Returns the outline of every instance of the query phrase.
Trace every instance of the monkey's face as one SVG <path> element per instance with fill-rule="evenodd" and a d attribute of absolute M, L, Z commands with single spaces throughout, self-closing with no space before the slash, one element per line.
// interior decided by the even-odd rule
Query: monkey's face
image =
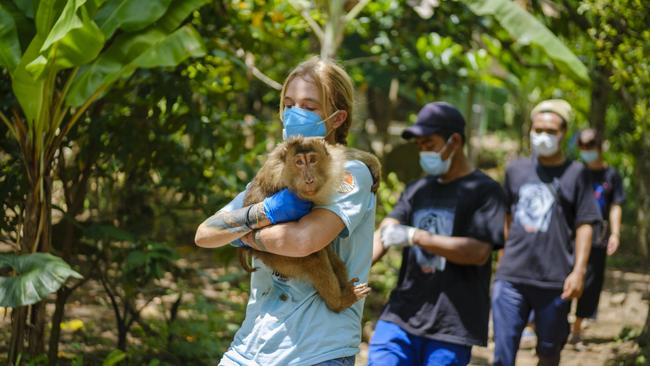
<path fill-rule="evenodd" d="M 331 159 L 324 142 L 319 139 L 297 139 L 289 142 L 285 159 L 284 179 L 289 188 L 305 199 L 309 199 L 320 191 L 329 178 L 328 169 Z"/>
<path fill-rule="evenodd" d="M 293 164 L 297 174 L 294 177 L 295 190 L 300 194 L 306 197 L 312 196 L 318 192 L 324 183 L 326 177 L 321 168 L 324 163 L 321 155 L 314 151 L 304 152 L 296 153 L 293 159 Z"/>

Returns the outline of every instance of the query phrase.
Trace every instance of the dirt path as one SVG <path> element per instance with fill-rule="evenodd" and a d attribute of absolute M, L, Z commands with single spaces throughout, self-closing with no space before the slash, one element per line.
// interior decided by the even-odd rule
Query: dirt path
<path fill-rule="evenodd" d="M 561 366 L 577 366 L 581 365 L 596 366 L 605 365 L 621 359 L 625 359 L 638 352 L 638 346 L 631 337 L 638 335 L 644 324 L 648 308 L 648 299 L 643 297 L 650 292 L 650 274 L 643 274 L 613 270 L 608 270 L 604 290 L 601 296 L 597 321 L 589 323 L 587 327 L 583 332 L 583 343 L 576 346 L 567 345 L 562 352 Z M 490 365 L 492 360 L 494 345 L 491 335 L 488 347 L 474 347 L 472 360 L 470 365 Z M 517 366 L 530 366 L 537 365 L 537 359 L 533 350 L 520 350 L 517 357 Z M 357 360 L 357 365 L 365 365 L 367 354 L 367 344 L 363 343 L 361 353 Z"/>
<path fill-rule="evenodd" d="M 644 324 L 648 308 L 648 299 L 644 298 L 650 291 L 650 275 L 609 269 L 600 305 L 598 320 L 590 324 L 583 334 L 584 345 L 580 347 L 566 346 L 563 352 L 561 365 L 574 366 L 582 365 L 597 366 L 609 364 L 622 365 L 619 361 L 637 353 L 639 348 L 632 338 L 638 335 Z M 80 320 L 84 331 L 64 331 L 61 346 L 61 357 L 71 359 L 75 354 L 83 353 L 86 360 L 99 359 L 107 352 L 114 348 L 116 335 L 113 315 L 101 292 L 101 288 L 97 286 L 85 286 L 83 293 L 76 294 L 84 301 L 74 299 L 67 305 L 66 320 Z M 246 301 L 246 294 L 239 290 L 231 288 L 229 282 L 222 282 L 217 285 L 204 283 L 204 296 L 211 301 L 222 301 L 225 293 L 234 295 L 229 300 L 242 306 Z M 494 344 L 490 341 L 489 347 L 474 347 L 471 365 L 491 365 Z M 522 350 L 518 353 L 517 366 L 536 366 L 537 360 L 533 350 Z M 0 365 L 5 355 L 9 332 L 0 332 Z M 365 365 L 367 357 L 367 344 L 363 342 L 356 362 L 358 366 Z M 143 313 L 146 318 L 158 318 L 156 304 L 151 303 Z M 0 329 L 9 329 L 9 317 L 0 317 Z M 215 278 L 219 275 L 214 269 L 207 269 L 205 278 Z M 136 338 L 130 338 L 131 347 L 138 347 L 140 340 Z M 242 307 L 234 307 L 228 311 L 242 311 Z M 230 334 L 222 343 L 224 347 L 231 338 Z M 364 332 L 368 334 L 371 328 L 369 323 Z M 53 304 L 48 304 L 48 310 L 53 312 Z"/>

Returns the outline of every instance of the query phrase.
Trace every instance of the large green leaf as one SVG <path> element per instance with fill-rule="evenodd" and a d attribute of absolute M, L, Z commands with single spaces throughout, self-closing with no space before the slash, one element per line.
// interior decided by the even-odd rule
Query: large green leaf
<path fill-rule="evenodd" d="M 210 2 L 210 0 L 178 0 L 173 2 L 169 9 L 161 19 L 156 23 L 158 28 L 168 33 L 170 33 L 179 27 L 182 23 L 193 11 Z"/>
<path fill-rule="evenodd" d="M 44 88 L 45 84 L 44 80 L 34 77 L 26 68 L 28 64 L 32 62 L 40 56 L 40 50 L 57 16 L 64 5 L 60 0 L 41 0 L 38 5 L 38 9 L 35 16 L 36 30 L 36 34 L 29 44 L 14 72 L 12 76 L 12 86 L 14 93 L 22 108 L 28 123 L 34 123 L 41 112 L 45 101 L 44 96 Z M 42 133 L 40 126 L 35 130 L 38 135 Z"/>
<path fill-rule="evenodd" d="M 115 41 L 96 61 L 80 70 L 67 96 L 66 102 L 73 107 L 81 105 L 101 88 L 106 86 L 121 77 L 128 77 L 139 67 L 173 66 L 190 57 L 199 57 L 206 53 L 200 36 L 189 24 L 168 35 L 157 27 L 134 35 L 126 34 L 118 37 Z"/>
<path fill-rule="evenodd" d="M 8 68 L 8 69 L 11 74 L 20 61 L 21 51 L 16 24 L 13 16 L 8 8 L 5 4 L 0 3 L 0 66 Z"/>
<path fill-rule="evenodd" d="M 31 42 L 22 57 L 20 62 L 12 74 L 12 86 L 14 93 L 20 104 L 24 113 L 28 123 L 32 123 L 39 114 L 43 104 L 43 93 L 44 81 L 35 79 L 26 69 L 27 62 L 31 62 L 39 56 L 39 51 L 44 41 L 44 36 L 37 34 Z"/>
<path fill-rule="evenodd" d="M 143 29 L 157 20 L 165 14 L 172 0 L 149 0 L 145 1 L 139 0 L 110 0 L 103 6 L 102 6 L 95 17 L 95 21 L 101 29 L 107 39 L 111 37 L 115 31 L 119 28 L 129 32 L 138 31 Z"/>
<path fill-rule="evenodd" d="M 554 63 L 560 67 L 567 70 L 576 78 L 581 81 L 586 82 L 590 81 L 587 68 L 569 48 L 545 26 L 533 16 L 516 3 L 510 0 L 460 0 L 464 3 L 476 14 L 481 16 L 488 15 L 493 16 L 510 35 L 519 42 L 523 44 L 534 44 L 540 47 Z"/>
<path fill-rule="evenodd" d="M 170 67 L 175 66 L 182 62 L 186 59 L 192 57 L 200 57 L 204 55 L 206 51 L 201 36 L 191 25 L 182 27 L 153 46 L 136 59 L 133 63 L 135 66 L 144 68 L 165 67 Z"/>
<path fill-rule="evenodd" d="M 54 67 L 54 71 L 64 68 L 82 65 L 96 58 L 103 47 L 104 41 L 103 33 L 87 14 L 87 10 L 83 7 L 87 0 L 69 0 L 44 42 L 40 50 L 41 55 L 25 67 L 36 77 L 40 76 L 47 67 Z"/>
<path fill-rule="evenodd" d="M 35 9 L 38 9 L 39 1 L 40 0 L 14 0 L 15 5 L 16 5 L 25 16 L 33 20 L 35 12 Z"/>
<path fill-rule="evenodd" d="M 67 0 L 41 0 L 38 4 L 37 10 L 35 16 L 36 30 L 38 34 L 45 36 L 49 33 L 58 16 L 63 8 L 67 4 Z"/>
<path fill-rule="evenodd" d="M 17 275 L 8 277 L 0 277 L 0 306 L 5 307 L 15 307 L 33 304 L 40 301 L 49 294 L 58 290 L 69 277 L 82 278 L 80 274 L 70 268 L 68 264 L 60 258 L 46 253 L 36 253 L 27 255 L 14 255 L 0 254 L 0 268 L 11 267 Z"/>

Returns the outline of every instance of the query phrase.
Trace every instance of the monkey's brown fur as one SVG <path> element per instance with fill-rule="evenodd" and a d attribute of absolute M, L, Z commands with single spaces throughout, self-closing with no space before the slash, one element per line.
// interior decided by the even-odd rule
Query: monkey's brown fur
<path fill-rule="evenodd" d="M 368 166 L 373 177 L 372 191 L 376 192 L 381 175 L 381 165 L 374 155 L 359 150 L 347 148 L 341 145 L 329 145 L 323 139 L 313 138 L 293 137 L 277 146 L 269 155 L 268 159 L 252 181 L 244 200 L 245 206 L 256 203 L 286 187 L 303 199 L 311 201 L 317 205 L 324 205 L 329 203 L 343 181 L 345 172 L 344 165 L 346 160 L 360 160 Z M 329 244 L 326 248 L 305 257 L 288 257 L 252 249 L 240 249 L 240 262 L 243 268 L 250 272 L 256 270 L 249 265 L 248 252 L 280 274 L 289 278 L 298 278 L 310 282 L 332 311 L 340 312 L 366 296 L 370 290 L 367 284 L 354 285 L 358 278 L 349 279 L 345 265 Z"/>

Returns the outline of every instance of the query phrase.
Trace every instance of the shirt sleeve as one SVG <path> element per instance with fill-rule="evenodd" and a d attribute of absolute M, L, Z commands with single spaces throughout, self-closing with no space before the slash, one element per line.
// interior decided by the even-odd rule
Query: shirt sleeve
<path fill-rule="evenodd" d="M 237 209 L 243 208 L 243 204 L 246 191 L 244 191 L 239 193 L 236 197 L 225 206 L 218 211 L 219 212 L 231 212 Z"/>
<path fill-rule="evenodd" d="M 345 226 L 339 236 L 346 239 L 357 227 L 362 221 L 368 211 L 374 207 L 374 195 L 371 191 L 371 187 L 373 183 L 372 177 L 369 170 L 366 165 L 357 160 L 346 161 L 345 170 L 346 170 L 344 179 L 337 190 L 332 203 L 317 207 L 329 210 L 336 214 L 343 222 Z"/>
<path fill-rule="evenodd" d="M 625 196 L 622 178 L 619 173 L 615 170 L 613 170 L 612 183 L 613 187 L 612 204 L 617 204 L 619 205 L 625 202 Z"/>
<path fill-rule="evenodd" d="M 408 191 L 408 187 L 400 196 L 396 204 L 391 212 L 386 217 L 392 218 L 398 220 L 401 224 L 410 225 L 409 218 L 410 214 L 412 210 L 411 204 L 407 196 L 406 192 Z"/>
<path fill-rule="evenodd" d="M 494 187 L 481 193 L 482 201 L 477 209 L 473 214 L 470 228 L 467 235 L 478 240 L 490 243 L 494 249 L 499 249 L 504 247 L 504 227 L 506 208 L 506 202 L 505 193 L 497 183 L 494 183 Z"/>
<path fill-rule="evenodd" d="M 601 213 L 594 196 L 592 182 L 586 168 L 583 168 L 577 178 L 576 190 L 577 188 L 575 225 L 577 227 L 583 224 L 594 224 L 599 223 L 602 219 Z"/>

